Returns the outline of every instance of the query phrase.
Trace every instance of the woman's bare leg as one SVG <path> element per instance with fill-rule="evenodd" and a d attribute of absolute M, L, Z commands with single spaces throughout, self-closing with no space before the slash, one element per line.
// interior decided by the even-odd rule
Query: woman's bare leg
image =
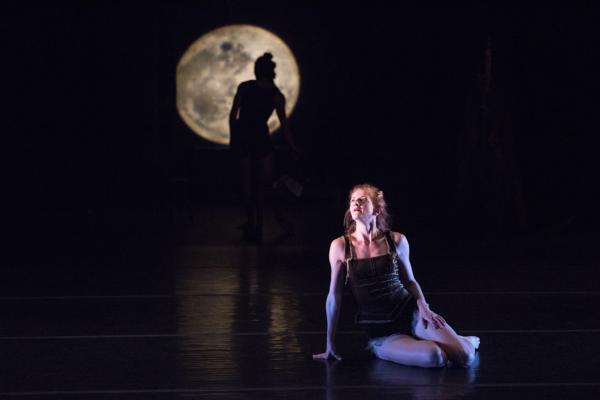
<path fill-rule="evenodd" d="M 449 360 L 462 366 L 468 366 L 475 360 L 475 351 L 479 344 L 479 338 L 475 337 L 465 337 L 458 335 L 450 325 L 446 323 L 445 327 L 436 329 L 430 323 L 426 329 L 423 323 L 423 319 L 419 316 L 419 320 L 415 328 L 415 334 L 418 338 L 434 342 L 439 345 L 446 354 Z"/>
<path fill-rule="evenodd" d="M 424 367 L 428 368 L 445 366 L 447 362 L 447 357 L 441 346 L 432 341 L 426 340 L 418 340 L 408 335 L 402 335 L 393 335 L 387 338 L 379 345 L 373 346 L 373 352 L 378 358 L 404 365 Z"/>

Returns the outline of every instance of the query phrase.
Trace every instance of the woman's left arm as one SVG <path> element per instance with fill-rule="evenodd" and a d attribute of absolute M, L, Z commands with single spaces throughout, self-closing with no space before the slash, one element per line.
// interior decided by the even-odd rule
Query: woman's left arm
<path fill-rule="evenodd" d="M 415 298 L 420 315 L 423 320 L 426 329 L 431 323 L 436 329 L 444 327 L 446 323 L 443 317 L 433 312 L 429 307 L 422 290 L 413 273 L 410 261 L 410 250 L 408 241 L 406 237 L 400 233 L 394 232 L 393 235 L 394 242 L 396 243 L 396 251 L 400 261 L 399 266 L 399 273 L 402 281 L 407 289 Z"/>

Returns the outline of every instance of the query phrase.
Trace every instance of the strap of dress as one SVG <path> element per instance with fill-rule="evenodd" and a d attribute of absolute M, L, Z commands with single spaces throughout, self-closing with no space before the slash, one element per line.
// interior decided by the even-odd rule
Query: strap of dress
<path fill-rule="evenodd" d="M 385 234 L 386 239 L 388 244 L 389 252 L 389 254 L 396 254 L 396 245 L 393 239 L 391 231 L 386 231 Z"/>
<path fill-rule="evenodd" d="M 347 284 L 349 277 L 349 263 L 352 258 L 354 258 L 353 256 L 352 245 L 350 239 L 347 235 L 343 235 L 345 246 L 345 248 L 344 263 L 346 267 L 346 271 L 345 284 Z"/>
<path fill-rule="evenodd" d="M 389 251 L 394 267 L 395 274 L 399 274 L 399 258 L 397 254 L 396 244 L 395 243 L 392 236 L 391 231 L 387 231 L 385 234 L 386 239 L 388 243 Z"/>

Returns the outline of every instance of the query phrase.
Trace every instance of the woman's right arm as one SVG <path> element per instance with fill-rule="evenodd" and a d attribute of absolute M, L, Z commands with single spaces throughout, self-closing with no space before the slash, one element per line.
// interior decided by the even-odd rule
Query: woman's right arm
<path fill-rule="evenodd" d="M 329 290 L 326 302 L 327 330 L 326 339 L 326 352 L 313 355 L 313 359 L 325 359 L 334 358 L 341 361 L 341 357 L 337 353 L 335 343 L 335 338 L 341 305 L 343 286 L 345 271 L 343 267 L 344 257 L 344 239 L 341 237 L 331 242 L 329 254 L 329 258 L 331 269 L 331 277 Z"/>

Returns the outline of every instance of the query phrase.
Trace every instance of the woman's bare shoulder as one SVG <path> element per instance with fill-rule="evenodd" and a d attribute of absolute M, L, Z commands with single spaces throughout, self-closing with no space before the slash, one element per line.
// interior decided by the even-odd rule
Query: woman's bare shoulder
<path fill-rule="evenodd" d="M 345 258 L 344 257 L 345 251 L 345 240 L 343 236 L 340 236 L 332 241 L 330 245 L 330 251 L 329 249 L 330 257 L 333 257 L 341 259 Z"/>
<path fill-rule="evenodd" d="M 406 242 L 407 244 L 407 239 L 405 235 L 401 233 L 392 231 L 392 237 L 394 241 L 397 246 L 401 244 L 402 242 Z"/>
<path fill-rule="evenodd" d="M 334 250 L 339 251 L 339 250 L 343 251 L 345 248 L 345 240 L 343 236 L 341 236 L 336 238 L 331 242 L 330 249 L 330 250 Z"/>

